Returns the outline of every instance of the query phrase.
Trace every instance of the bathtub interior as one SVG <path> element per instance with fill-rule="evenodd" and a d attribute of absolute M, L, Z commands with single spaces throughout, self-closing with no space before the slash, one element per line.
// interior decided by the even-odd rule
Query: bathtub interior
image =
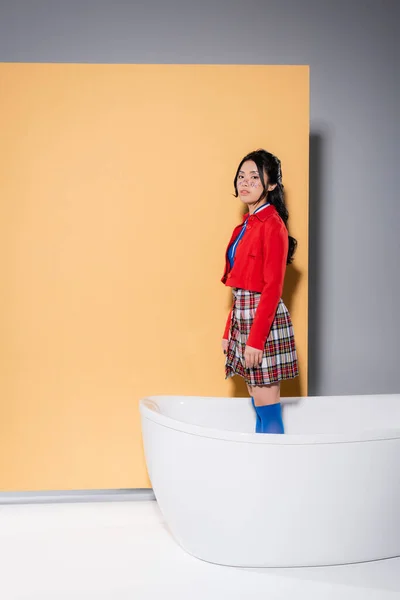
<path fill-rule="evenodd" d="M 400 430 L 400 394 L 387 394 L 383 395 L 357 395 L 281 398 L 283 417 L 286 434 L 333 434 L 352 433 L 366 431 Z M 249 398 L 194 397 L 176 396 L 157 396 L 148 399 L 147 404 L 163 415 L 176 421 L 213 429 L 244 433 L 254 433 L 255 414 Z"/>

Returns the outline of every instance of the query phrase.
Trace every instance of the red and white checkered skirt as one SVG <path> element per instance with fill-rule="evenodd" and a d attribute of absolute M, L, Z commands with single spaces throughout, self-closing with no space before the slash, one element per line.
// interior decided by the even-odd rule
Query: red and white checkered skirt
<path fill-rule="evenodd" d="M 247 341 L 261 295 L 260 293 L 234 288 L 233 293 L 234 298 L 225 370 L 227 378 L 237 375 L 241 376 L 249 386 L 263 386 L 278 382 L 282 380 L 294 378 L 299 374 L 293 327 L 289 312 L 282 299 L 280 299 L 272 326 L 265 345 L 261 367 L 245 368 L 244 353 Z"/>

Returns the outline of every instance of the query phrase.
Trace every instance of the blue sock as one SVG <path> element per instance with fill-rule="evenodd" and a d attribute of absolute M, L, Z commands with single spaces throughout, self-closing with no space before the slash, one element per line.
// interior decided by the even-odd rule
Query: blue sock
<path fill-rule="evenodd" d="M 284 434 L 284 428 L 282 418 L 281 404 L 279 402 L 274 404 L 265 406 L 257 406 L 256 411 L 259 416 L 261 420 L 261 424 L 259 433 L 267 433 Z"/>
<path fill-rule="evenodd" d="M 261 419 L 257 411 L 257 407 L 255 405 L 254 399 L 255 398 L 251 397 L 252 404 L 256 413 L 256 425 L 255 432 L 257 433 L 261 433 Z"/>

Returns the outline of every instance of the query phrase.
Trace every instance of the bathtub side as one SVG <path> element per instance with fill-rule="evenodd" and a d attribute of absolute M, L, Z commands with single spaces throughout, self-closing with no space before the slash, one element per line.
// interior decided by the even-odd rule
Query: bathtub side
<path fill-rule="evenodd" d="M 311 566 L 349 563 L 400 556 L 400 440 L 392 439 L 334 444 L 255 444 L 201 436 L 164 426 L 142 414 L 143 433 L 146 459 L 155 495 L 168 526 L 179 544 L 190 554 L 207 561 L 225 565 L 245 567 Z"/>

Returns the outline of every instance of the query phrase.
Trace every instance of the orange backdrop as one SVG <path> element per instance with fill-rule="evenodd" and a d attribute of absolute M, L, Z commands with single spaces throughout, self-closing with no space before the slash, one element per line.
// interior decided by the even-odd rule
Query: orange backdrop
<path fill-rule="evenodd" d="M 241 213 L 240 201 L 232 197 L 234 172 L 243 154 L 262 146 L 281 157 L 292 231 L 299 243 L 295 264 L 288 269 L 284 298 L 292 312 L 300 360 L 301 378 L 283 385 L 283 395 L 306 395 L 307 367 L 308 160 L 309 126 L 309 67 L 287 66 L 97 65 L 0 64 L 0 216 L 0 489 L 4 491 L 149 487 L 143 456 L 138 407 L 139 398 L 152 394 L 219 395 L 246 394 L 240 382 L 225 381 L 220 343 L 231 293 L 220 283 L 227 240 Z"/>

